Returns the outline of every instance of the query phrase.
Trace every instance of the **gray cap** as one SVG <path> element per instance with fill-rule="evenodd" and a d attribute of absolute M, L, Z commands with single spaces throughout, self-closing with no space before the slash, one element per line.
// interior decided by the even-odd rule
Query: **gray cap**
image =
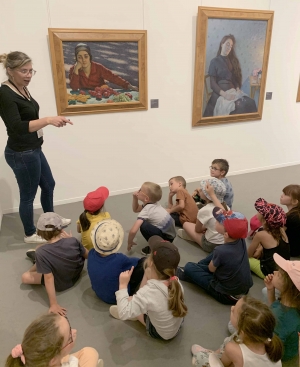
<path fill-rule="evenodd" d="M 63 225 L 62 220 L 62 218 L 57 214 L 53 212 L 46 212 L 48 213 L 43 213 L 39 218 L 37 224 L 37 229 L 44 231 L 48 231 L 61 230 Z M 48 228 L 45 226 L 50 225 L 54 226 L 54 228 Z"/>

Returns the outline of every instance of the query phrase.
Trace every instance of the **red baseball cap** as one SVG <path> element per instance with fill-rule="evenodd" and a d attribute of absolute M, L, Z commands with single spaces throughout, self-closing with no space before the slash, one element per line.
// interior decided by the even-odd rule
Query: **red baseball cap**
<path fill-rule="evenodd" d="M 107 199 L 109 195 L 109 191 L 106 187 L 102 186 L 96 190 L 92 192 L 88 193 L 83 202 L 84 208 L 86 210 L 93 213 L 94 212 L 102 208 L 106 199 Z"/>

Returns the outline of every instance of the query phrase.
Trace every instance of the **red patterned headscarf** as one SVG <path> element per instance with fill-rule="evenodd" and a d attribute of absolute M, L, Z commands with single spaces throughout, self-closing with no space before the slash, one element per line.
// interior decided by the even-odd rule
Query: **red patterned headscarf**
<path fill-rule="evenodd" d="M 282 227 L 285 225 L 286 221 L 286 215 L 283 209 L 279 206 L 275 204 L 269 203 L 262 198 L 258 198 L 260 199 L 257 199 L 254 206 L 258 213 L 260 213 L 264 218 L 269 226 L 273 228 L 277 228 Z"/>

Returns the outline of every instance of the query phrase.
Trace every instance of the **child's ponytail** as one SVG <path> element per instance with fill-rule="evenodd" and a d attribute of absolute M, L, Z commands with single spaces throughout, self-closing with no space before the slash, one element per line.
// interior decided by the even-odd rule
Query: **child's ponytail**
<path fill-rule="evenodd" d="M 102 207 L 96 211 L 92 213 L 91 213 L 87 210 L 86 210 L 80 215 L 79 220 L 81 227 L 82 231 L 87 231 L 90 227 L 91 223 L 87 217 L 86 213 L 89 213 L 93 215 L 98 215 L 103 207 Z"/>
<path fill-rule="evenodd" d="M 6 361 L 5 367 L 24 367 L 24 366 L 23 362 L 22 362 L 20 357 L 16 358 L 13 358 L 12 355 L 9 355 Z"/>
<path fill-rule="evenodd" d="M 283 354 L 283 346 L 281 341 L 277 335 L 273 334 L 272 338 L 268 338 L 265 342 L 265 347 L 266 353 L 267 353 L 270 360 L 275 363 L 276 362 L 280 360 Z"/>
<path fill-rule="evenodd" d="M 81 227 L 82 231 L 87 231 L 89 228 L 91 223 L 90 222 L 86 215 L 86 214 L 88 211 L 86 210 L 80 215 L 79 220 Z"/>
<path fill-rule="evenodd" d="M 178 277 L 175 277 L 175 273 L 174 269 L 165 269 L 164 272 L 169 278 L 169 282 L 168 289 L 169 289 L 168 296 L 169 294 L 168 300 L 168 304 L 169 310 L 171 310 L 174 317 L 185 317 L 187 313 L 187 307 L 184 302 L 184 298 L 182 289 L 178 281 Z"/>

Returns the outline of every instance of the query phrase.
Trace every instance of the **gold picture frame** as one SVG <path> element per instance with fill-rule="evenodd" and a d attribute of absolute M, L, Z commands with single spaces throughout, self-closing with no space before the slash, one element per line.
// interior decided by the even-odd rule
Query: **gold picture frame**
<path fill-rule="evenodd" d="M 48 31 L 56 102 L 58 115 L 94 114 L 99 113 L 147 110 L 147 30 L 109 30 L 87 29 L 71 29 L 49 28 Z M 88 60 L 88 69 L 84 68 L 85 62 L 77 64 L 82 53 Z M 79 70 L 75 73 L 76 64 L 82 66 Z"/>
<path fill-rule="evenodd" d="M 192 127 L 205 125 L 255 120 L 262 118 L 268 64 L 274 11 L 217 8 L 205 7 L 198 7 L 195 62 L 193 105 Z M 233 37 L 229 43 L 230 51 L 222 50 L 223 45 L 228 41 L 228 35 Z M 231 86 L 234 97 L 229 97 L 227 92 Z M 233 104 L 228 102 L 230 98 L 234 99 Z M 238 59 L 239 55 L 243 62 Z M 223 88 L 228 88 L 224 92 Z"/>
<path fill-rule="evenodd" d="M 298 88 L 296 102 L 300 102 L 300 81 L 299 79 Z"/>

